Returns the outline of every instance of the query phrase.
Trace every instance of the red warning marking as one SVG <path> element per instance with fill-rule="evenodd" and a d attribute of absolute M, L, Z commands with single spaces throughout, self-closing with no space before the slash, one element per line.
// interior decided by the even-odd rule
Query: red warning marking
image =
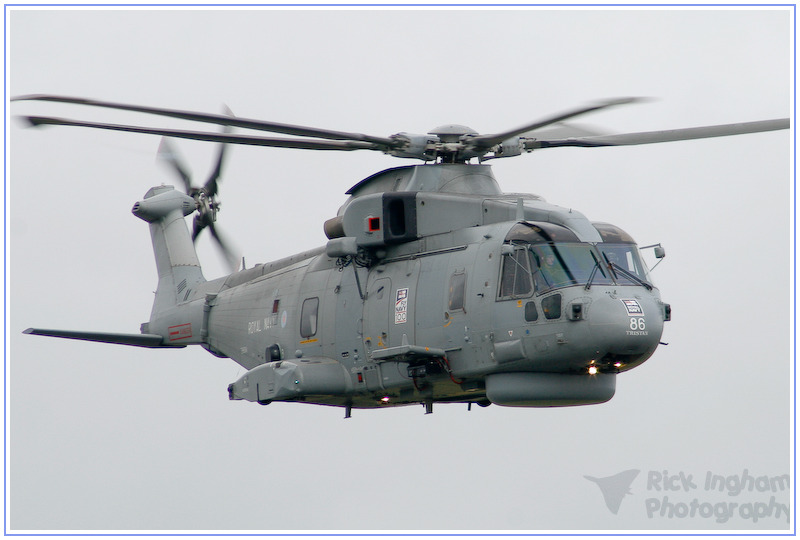
<path fill-rule="evenodd" d="M 188 323 L 180 325 L 174 326 L 168 328 L 169 334 L 169 340 L 173 341 L 190 338 L 192 337 L 192 332 L 191 323 Z"/>

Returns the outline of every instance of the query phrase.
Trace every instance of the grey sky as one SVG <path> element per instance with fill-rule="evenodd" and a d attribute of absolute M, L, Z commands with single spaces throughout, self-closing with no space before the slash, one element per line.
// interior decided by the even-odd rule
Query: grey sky
<path fill-rule="evenodd" d="M 532 193 L 624 228 L 641 244 L 663 243 L 668 255 L 652 276 L 674 310 L 661 347 L 646 364 L 618 378 L 617 395 L 605 405 L 560 409 L 473 408 L 440 405 L 427 417 L 421 407 L 356 412 L 346 421 L 340 409 L 291 404 L 258 405 L 228 401 L 226 389 L 244 370 L 197 348 L 158 351 L 22 336 L 28 326 L 135 333 L 149 314 L 156 277 L 147 227 L 129 212 L 150 186 L 174 180 L 155 160 L 158 137 L 64 128 L 25 130 L 10 121 L 7 168 L 7 472 L 7 530 L 551 530 L 776 529 L 790 526 L 774 516 L 754 522 L 739 512 L 723 523 L 713 518 L 647 515 L 647 500 L 668 496 L 671 503 L 789 503 L 789 491 L 730 494 L 703 490 L 705 474 L 775 476 L 790 474 L 791 343 L 791 135 L 785 132 L 627 148 L 550 150 L 492 163 L 504 191 Z M 791 9 L 701 9 L 357 10 L 13 9 L 8 14 L 7 94 L 50 93 L 211 112 L 226 104 L 239 116 L 384 136 L 401 131 L 420 133 L 444 123 L 462 123 L 488 134 L 599 98 L 648 95 L 659 100 L 601 112 L 584 121 L 616 131 L 646 131 L 792 116 Z M 324 244 L 322 222 L 335 214 L 349 187 L 380 169 L 412 163 L 369 152 L 334 153 L 232 147 L 221 189 L 220 228 L 241 248 L 250 266 Z M 16 102 L 8 111 L 192 129 L 177 121 L 56 104 Z M 615 516 L 591 477 L 604 478 L 631 469 L 641 470 Z M 200 183 L 217 152 L 212 144 L 176 142 Z M 693 475 L 697 490 L 657 491 L 649 472 Z M 207 238 L 197 248 L 207 279 L 222 275 L 224 265 Z"/>

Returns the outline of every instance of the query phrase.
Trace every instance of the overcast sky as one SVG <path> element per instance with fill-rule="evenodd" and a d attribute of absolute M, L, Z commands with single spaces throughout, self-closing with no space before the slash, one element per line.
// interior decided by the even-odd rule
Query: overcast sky
<path fill-rule="evenodd" d="M 7 118 L 6 215 L 7 336 L 6 389 L 6 530 L 558 530 L 779 529 L 791 526 L 776 506 L 790 503 L 789 490 L 705 491 L 705 476 L 775 478 L 791 473 L 792 336 L 791 245 L 793 131 L 627 148 L 556 149 L 492 163 L 499 183 L 507 192 L 529 192 L 624 228 L 642 245 L 661 242 L 668 255 L 652 276 L 673 313 L 656 354 L 642 366 L 618 377 L 616 397 L 604 405 L 555 409 L 473 408 L 438 404 L 427 417 L 421 406 L 359 412 L 346 421 L 340 408 L 228 401 L 226 389 L 244 370 L 196 347 L 166 352 L 21 335 L 28 326 L 134 333 L 149 316 L 156 276 L 147 226 L 129 212 L 150 186 L 173 181 L 170 171 L 155 161 L 159 138 L 72 128 L 24 129 Z M 793 12 L 789 9 L 440 9 L 365 10 L 7 9 L 6 95 L 51 93 L 217 113 L 225 103 L 239 116 L 386 136 L 401 131 L 421 133 L 444 123 L 463 123 L 482 133 L 497 132 L 599 98 L 644 95 L 658 100 L 604 111 L 584 120 L 616 133 L 793 117 Z M 220 227 L 244 253 L 248 267 L 324 244 L 323 221 L 335 215 L 349 187 L 380 169 L 413 163 L 366 151 L 343 153 L 237 147 L 231 149 L 221 189 Z M 173 120 L 49 103 L 13 103 L 6 112 L 194 129 L 194 125 Z M 603 478 L 628 470 L 639 470 L 615 515 L 606 505 L 599 487 L 584 476 Z M 202 183 L 217 151 L 211 144 L 180 141 L 175 145 Z M 207 237 L 197 247 L 207 279 L 223 276 L 225 266 Z M 693 481 L 672 491 L 658 491 L 653 479 L 664 474 Z M 721 507 L 734 509 L 727 518 L 700 514 Z M 694 516 L 679 515 L 695 501 Z"/>

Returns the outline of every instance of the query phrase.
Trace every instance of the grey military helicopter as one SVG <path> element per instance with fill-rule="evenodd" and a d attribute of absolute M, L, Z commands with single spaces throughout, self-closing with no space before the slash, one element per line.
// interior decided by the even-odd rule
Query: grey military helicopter
<path fill-rule="evenodd" d="M 503 194 L 486 161 L 549 148 L 636 145 L 789 129 L 789 119 L 612 135 L 573 130 L 564 121 L 599 110 L 640 101 L 636 97 L 601 101 L 496 134 L 481 134 L 461 125 L 444 125 L 422 135 L 403 132 L 383 137 L 218 115 L 48 95 L 28 95 L 14 100 L 48 101 L 124 110 L 225 126 L 222 134 L 88 122 L 49 117 L 23 117 L 32 125 L 79 126 L 223 143 L 314 150 L 370 150 L 424 162 L 380 171 L 353 186 L 337 215 L 324 223 L 327 245 L 276 261 L 257 265 L 208 282 L 204 277 L 193 243 L 206 227 L 230 260 L 232 254 L 216 230 L 218 181 L 224 154 L 221 150 L 215 170 L 203 187 L 194 187 L 176 157 L 168 148 L 163 152 L 183 180 L 185 193 L 166 185 L 151 188 L 131 211 L 149 224 L 159 281 L 150 318 L 137 333 L 108 333 L 30 328 L 24 333 L 151 348 L 174 348 L 197 344 L 216 356 L 234 360 L 248 371 L 228 387 L 229 398 L 265 404 L 282 401 L 343 407 L 348 418 L 354 408 L 378 408 L 422 403 L 429 414 L 436 403 L 542 407 L 599 404 L 614 397 L 616 376 L 645 362 L 659 346 L 664 323 L 671 319 L 671 305 L 663 302 L 633 237 L 613 224 L 593 222 L 577 211 L 550 204 L 536 194 Z M 291 135 L 281 138 L 230 133 L 230 127 Z M 664 258 L 663 247 L 653 245 L 655 258 Z M 194 214 L 193 229 L 190 233 L 184 218 Z"/>

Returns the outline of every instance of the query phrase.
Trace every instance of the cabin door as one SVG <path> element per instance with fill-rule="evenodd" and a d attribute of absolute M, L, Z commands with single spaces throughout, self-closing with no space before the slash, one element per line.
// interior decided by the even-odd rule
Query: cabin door
<path fill-rule="evenodd" d="M 389 347 L 389 320 L 390 308 L 394 307 L 390 300 L 392 296 L 392 282 L 390 277 L 380 277 L 373 279 L 373 273 L 370 273 L 370 277 L 366 291 L 367 296 L 364 305 L 364 316 L 363 320 L 364 330 L 363 335 L 364 345 L 368 357 L 373 350 Z"/>
<path fill-rule="evenodd" d="M 368 355 L 373 350 L 400 346 L 403 342 L 403 336 L 406 336 L 410 344 L 415 344 L 415 314 L 417 283 L 419 275 L 419 260 L 409 260 L 378 267 L 370 272 L 367 285 L 367 296 L 364 309 L 364 344 Z"/>

